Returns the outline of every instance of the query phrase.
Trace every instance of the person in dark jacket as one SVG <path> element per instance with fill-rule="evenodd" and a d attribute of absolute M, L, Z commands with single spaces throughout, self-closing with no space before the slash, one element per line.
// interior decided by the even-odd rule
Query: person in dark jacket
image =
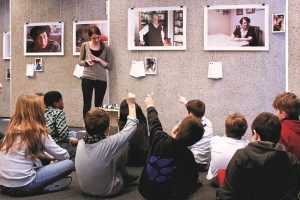
<path fill-rule="evenodd" d="M 127 160 L 127 165 L 130 166 L 143 166 L 145 165 L 148 154 L 149 147 L 149 143 L 148 130 L 146 118 L 140 106 L 137 103 L 135 104 L 136 108 L 136 112 L 137 118 L 139 121 L 136 132 L 135 133 L 129 141 L 129 150 Z M 120 108 L 120 112 L 119 123 L 118 123 L 120 132 L 123 129 L 126 124 L 127 120 L 127 117 L 129 113 L 129 109 L 128 104 L 126 99 L 121 102 Z"/>
<path fill-rule="evenodd" d="M 253 140 L 248 146 L 243 149 L 237 150 L 227 167 L 224 183 L 221 189 L 220 195 L 222 200 L 266 200 L 297 199 L 297 195 L 299 191 L 298 181 L 299 179 L 299 164 L 296 157 L 292 154 L 281 149 L 281 145 L 276 143 L 279 141 L 281 128 L 281 123 L 277 116 L 273 114 L 264 112 L 258 115 L 254 120 L 252 124 Z"/>
<path fill-rule="evenodd" d="M 254 27 L 250 26 L 250 22 L 251 22 L 250 18 L 246 17 L 242 17 L 239 22 L 241 24 L 240 27 L 236 28 L 234 32 L 231 35 L 231 39 L 235 41 L 245 41 L 249 42 L 249 45 L 252 46 L 257 46 L 257 40 L 255 31 Z"/>
<path fill-rule="evenodd" d="M 170 136 L 164 132 L 162 126 L 158 117 L 158 113 L 154 107 L 154 102 L 153 95 L 148 95 L 145 100 L 147 111 L 150 134 L 150 151 L 148 156 L 147 163 L 142 172 L 138 187 L 139 191 L 144 198 L 149 199 L 185 199 L 191 191 L 197 187 L 198 179 L 198 175 L 196 165 L 193 154 L 187 147 L 192 145 L 202 138 L 204 131 L 203 125 L 201 123 L 198 119 L 192 116 L 188 116 L 183 119 L 180 124 L 175 126 L 172 131 Z"/>
<path fill-rule="evenodd" d="M 285 145 L 286 150 L 294 154 L 298 159 L 300 162 L 300 122 L 299 118 L 300 112 L 300 99 L 293 93 L 289 92 L 285 92 L 276 96 L 273 102 L 273 107 L 275 108 L 278 117 L 281 121 L 282 126 L 281 131 L 281 136 L 279 142 Z"/>

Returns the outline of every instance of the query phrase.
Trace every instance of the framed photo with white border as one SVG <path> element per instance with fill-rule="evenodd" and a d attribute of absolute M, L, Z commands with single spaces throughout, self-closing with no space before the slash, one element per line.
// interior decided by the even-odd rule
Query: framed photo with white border
<path fill-rule="evenodd" d="M 42 58 L 35 58 L 35 71 L 40 71 L 40 72 L 44 70 L 44 68 Z"/>
<path fill-rule="evenodd" d="M 285 32 L 285 15 L 283 14 L 273 14 L 272 17 L 272 33 L 281 33 Z"/>
<path fill-rule="evenodd" d="M 136 8 L 128 8 L 128 50 L 186 50 L 186 18 L 187 12 L 185 6 L 175 6 L 171 7 L 158 7 Z"/>
<path fill-rule="evenodd" d="M 246 4 L 244 5 L 226 5 L 204 6 L 204 50 L 226 50 L 249 51 L 269 51 L 269 5 L 265 4 Z"/>
<path fill-rule="evenodd" d="M 11 59 L 11 46 L 10 39 L 11 41 L 11 36 L 10 32 L 3 32 L 3 59 Z"/>
<path fill-rule="evenodd" d="M 109 45 L 109 27 L 108 20 L 99 20 L 97 21 L 74 21 L 73 24 L 73 55 L 80 55 L 80 50 L 82 43 L 90 40 L 88 33 L 89 28 L 94 25 L 98 27 L 100 29 L 101 35 L 101 40 L 107 45 Z"/>
<path fill-rule="evenodd" d="M 157 58 L 155 57 L 145 57 L 145 63 L 144 61 L 145 69 L 145 74 L 151 74 L 153 75 L 157 73 Z"/>
<path fill-rule="evenodd" d="M 64 55 L 64 23 L 62 22 L 46 22 L 44 23 L 28 23 L 24 24 L 24 54 L 25 56 L 36 55 Z"/>

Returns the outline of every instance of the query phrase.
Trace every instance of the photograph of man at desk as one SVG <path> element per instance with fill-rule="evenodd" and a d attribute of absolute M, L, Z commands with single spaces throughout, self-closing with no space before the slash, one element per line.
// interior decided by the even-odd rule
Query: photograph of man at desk
<path fill-rule="evenodd" d="M 207 50 L 268 50 L 269 43 L 268 38 L 268 16 L 265 15 L 268 13 L 268 5 L 249 5 L 252 7 L 240 7 L 243 5 L 237 5 L 231 6 L 227 5 L 225 6 L 215 6 L 206 8 L 205 13 L 207 17 L 204 17 L 205 21 L 204 36 L 204 49 Z"/>

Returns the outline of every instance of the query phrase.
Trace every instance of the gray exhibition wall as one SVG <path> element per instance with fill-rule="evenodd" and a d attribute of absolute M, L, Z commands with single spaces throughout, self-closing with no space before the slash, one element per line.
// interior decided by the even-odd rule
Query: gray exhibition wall
<path fill-rule="evenodd" d="M 206 116 L 213 122 L 214 134 L 220 135 L 224 133 L 224 121 L 227 115 L 234 112 L 240 112 L 245 115 L 250 125 L 255 116 L 262 111 L 268 111 L 273 112 L 272 101 L 276 94 L 285 90 L 285 34 L 269 34 L 270 46 L 269 51 L 203 51 L 203 9 L 207 2 L 193 0 L 189 1 L 126 1 L 110 0 L 110 44 L 113 54 L 113 70 L 109 73 L 110 79 L 110 103 L 120 103 L 125 96 L 126 89 L 136 94 L 138 103 L 144 108 L 144 98 L 148 92 L 154 91 L 155 97 L 155 104 L 164 128 L 168 132 L 186 113 L 185 107 L 178 102 L 177 93 L 179 92 L 188 99 L 199 98 L 206 103 Z M 106 19 L 105 10 L 105 2 L 98 0 L 81 1 L 67 0 L 62 1 L 56 0 L 49 1 L 37 0 L 33 1 L 13 0 L 12 5 L 12 51 L 13 55 L 11 61 L 13 78 L 11 82 L 11 114 L 14 110 L 15 102 L 20 94 L 27 93 L 46 92 L 50 90 L 58 90 L 63 94 L 68 124 L 72 126 L 82 126 L 82 98 L 80 80 L 71 75 L 78 58 L 72 55 L 72 24 L 74 20 L 101 20 Z M 134 7 L 179 6 L 181 5 L 187 6 L 187 51 L 127 51 L 127 8 Z M 38 73 L 33 79 L 25 76 L 25 65 L 34 61 L 35 56 L 24 56 L 23 49 L 23 28 L 28 19 L 32 22 L 56 22 L 60 20 L 65 23 L 64 48 L 64 56 L 42 56 L 45 68 L 44 72 Z M 156 57 L 158 61 L 158 71 L 156 75 L 148 75 L 143 78 L 136 79 L 129 75 L 132 60 L 144 60 L 145 57 Z M 208 66 L 209 61 L 223 62 L 223 79 L 213 80 L 207 78 Z M 269 21 L 271 25 L 271 13 L 284 13 L 286 4 L 281 1 L 279 6 L 270 0 L 263 3 L 270 4 L 270 14 Z M 259 2 L 254 0 L 244 1 L 235 1 L 212 1 L 216 4 L 254 4 Z"/>

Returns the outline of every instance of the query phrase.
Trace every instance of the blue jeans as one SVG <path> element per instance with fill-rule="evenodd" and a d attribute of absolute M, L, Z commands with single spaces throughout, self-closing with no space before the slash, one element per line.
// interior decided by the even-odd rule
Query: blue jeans
<path fill-rule="evenodd" d="M 70 160 L 65 160 L 44 166 L 40 168 L 36 171 L 36 175 L 32 182 L 27 185 L 20 187 L 11 188 L 5 187 L 2 186 L 2 192 L 9 195 L 16 196 L 29 196 L 43 193 L 44 192 L 44 188 L 53 183 L 65 177 L 71 173 L 75 168 L 74 163 Z"/>

